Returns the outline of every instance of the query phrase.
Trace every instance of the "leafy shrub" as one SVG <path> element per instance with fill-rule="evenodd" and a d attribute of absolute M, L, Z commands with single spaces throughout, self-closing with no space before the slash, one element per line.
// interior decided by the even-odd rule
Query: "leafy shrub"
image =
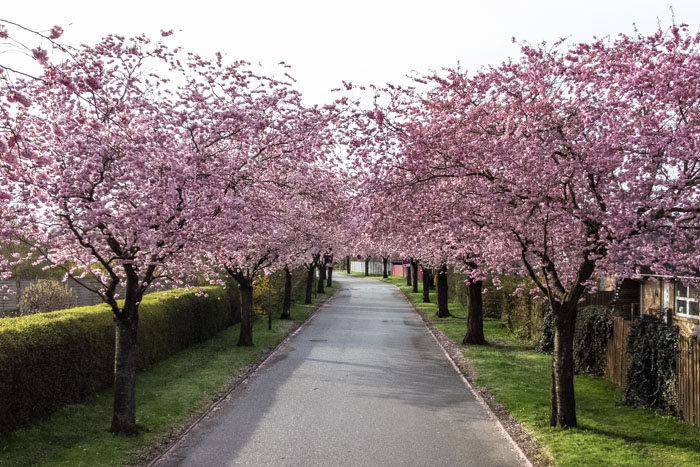
<path fill-rule="evenodd" d="M 66 403 L 77 402 L 93 392 L 112 385 L 115 338 L 113 314 L 105 304 L 14 318 L 0 318 L 0 433 L 25 425 L 51 413 Z M 206 296 L 200 296 L 190 291 L 172 291 L 150 294 L 144 297 L 139 309 L 138 358 L 137 367 L 141 370 L 193 344 L 210 338 L 233 323 L 233 315 L 227 293 L 222 288 L 205 288 Z"/>
<path fill-rule="evenodd" d="M 508 276 L 501 276 L 501 289 L 497 291 L 491 288 L 489 293 L 496 292 L 501 296 L 501 308 L 500 315 L 503 325 L 519 337 L 531 341 L 538 341 L 542 333 L 543 307 L 547 301 L 533 298 L 528 291 L 535 286 L 528 278 Z M 522 291 L 516 294 L 517 288 Z"/>
<path fill-rule="evenodd" d="M 515 288 L 505 276 L 498 276 L 501 281 L 502 287 L 498 289 L 492 285 L 493 276 L 488 276 L 484 283 L 484 287 L 488 291 L 482 296 L 483 316 L 491 318 L 500 319 L 504 316 L 504 311 L 505 297 L 513 292 Z M 505 315 L 508 315 L 506 310 Z"/>
<path fill-rule="evenodd" d="M 270 294 L 272 293 L 270 277 L 269 275 L 263 275 L 255 278 L 253 282 L 253 300 L 254 312 L 256 316 L 261 316 L 266 314 L 266 300 L 270 299 Z"/>
<path fill-rule="evenodd" d="M 676 414 L 678 410 L 676 362 L 678 350 L 678 327 L 665 323 L 658 317 L 651 315 L 643 315 L 631 325 L 627 346 L 628 362 L 628 369 L 624 395 L 625 403 L 634 406 L 645 406 L 658 409 L 667 413 Z"/>
<path fill-rule="evenodd" d="M 612 311 L 608 307 L 596 306 L 587 306 L 578 310 L 575 327 L 574 342 L 574 362 L 576 374 L 588 373 L 600 376 L 605 372 L 607 342 L 613 331 Z M 542 334 L 535 347 L 538 352 L 551 354 L 554 349 L 554 319 L 551 306 L 547 302 L 543 307 Z"/>
<path fill-rule="evenodd" d="M 585 373 L 601 376 L 605 373 L 607 343 L 613 331 L 612 311 L 609 307 L 597 306 L 588 306 L 579 310 L 577 316 L 574 339 L 574 361 L 576 374 Z"/>
<path fill-rule="evenodd" d="M 454 303 L 456 303 L 460 306 L 461 310 L 466 312 L 469 308 L 469 287 L 465 282 L 468 277 L 464 274 L 448 274 L 448 299 Z"/>
<path fill-rule="evenodd" d="M 41 280 L 32 284 L 23 289 L 18 305 L 19 315 L 22 316 L 39 313 L 45 313 L 57 310 L 66 309 L 75 305 L 72 289 L 66 284 L 51 280 Z"/>

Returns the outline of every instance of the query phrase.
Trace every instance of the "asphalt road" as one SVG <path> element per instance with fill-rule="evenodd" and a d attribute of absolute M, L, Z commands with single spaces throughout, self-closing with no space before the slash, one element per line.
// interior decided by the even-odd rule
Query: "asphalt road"
<path fill-rule="evenodd" d="M 378 281 L 337 275 L 333 278 L 342 283 L 342 288 L 319 313 L 252 376 L 194 428 L 158 462 L 159 466 L 508 466 L 520 465 L 518 456 L 511 443 L 467 388 L 421 320 L 395 287 Z"/>

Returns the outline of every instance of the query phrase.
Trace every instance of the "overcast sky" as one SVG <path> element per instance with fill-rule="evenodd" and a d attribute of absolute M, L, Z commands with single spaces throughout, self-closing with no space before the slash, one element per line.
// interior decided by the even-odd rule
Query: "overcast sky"
<path fill-rule="evenodd" d="M 519 51 L 512 38 L 533 43 L 550 42 L 566 36 L 571 41 L 587 41 L 597 37 L 633 32 L 635 23 L 643 33 L 652 33 L 660 24 L 666 29 L 672 22 L 671 5 L 674 10 L 676 23 L 688 23 L 693 31 L 700 31 L 700 0 L 590 0 L 583 2 L 552 0 L 413 1 L 409 0 L 278 0 L 214 1 L 210 0 L 166 1 L 147 0 L 97 1 L 93 0 L 3 1 L 0 17 L 37 29 L 48 29 L 57 23 L 67 31 L 61 40 L 67 44 L 94 43 L 107 33 L 114 33 L 128 36 L 143 33 L 156 37 L 161 29 L 175 29 L 174 42 L 202 55 L 220 51 L 229 58 L 274 64 L 283 60 L 292 65 L 292 73 L 307 103 L 318 104 L 331 100 L 329 89 L 340 86 L 342 79 L 360 84 L 402 82 L 411 69 L 421 72 L 458 64 L 470 70 L 518 56 Z"/>

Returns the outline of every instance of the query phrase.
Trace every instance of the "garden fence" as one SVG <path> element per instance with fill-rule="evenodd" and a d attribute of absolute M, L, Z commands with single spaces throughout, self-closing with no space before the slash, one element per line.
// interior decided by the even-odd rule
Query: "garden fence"
<path fill-rule="evenodd" d="M 694 338 L 679 336 L 679 349 L 677 359 L 678 391 L 678 401 L 681 418 L 688 423 L 700 426 L 700 342 Z M 628 365 L 627 350 L 627 342 L 629 337 L 631 321 L 615 316 L 613 333 L 608 342 L 606 353 L 606 378 L 621 387 L 625 385 Z"/>
<path fill-rule="evenodd" d="M 383 275 L 383 262 L 370 261 L 369 266 L 369 274 L 374 275 Z M 365 273 L 365 261 L 351 261 L 351 272 Z M 389 268 L 391 266 L 389 263 Z"/>
<path fill-rule="evenodd" d="M 681 336 L 679 339 L 679 352 L 677 360 L 678 378 L 678 400 L 682 418 L 687 422 L 700 427 L 700 344 L 697 339 Z"/>
<path fill-rule="evenodd" d="M 613 333 L 608 342 L 606 350 L 606 370 L 605 375 L 607 379 L 621 387 L 625 386 L 628 364 L 627 353 L 627 343 L 630 331 L 631 322 L 620 317 L 613 318 L 614 324 Z"/>

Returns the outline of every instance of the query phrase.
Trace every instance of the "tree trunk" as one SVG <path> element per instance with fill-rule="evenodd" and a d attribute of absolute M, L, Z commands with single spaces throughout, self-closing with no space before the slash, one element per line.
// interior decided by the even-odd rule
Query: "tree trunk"
<path fill-rule="evenodd" d="M 347 274 L 351 274 L 351 257 L 349 256 L 346 257 L 346 262 Z"/>
<path fill-rule="evenodd" d="M 135 435 L 139 431 L 135 421 L 136 404 L 135 400 L 137 345 L 138 307 L 132 299 L 131 304 L 123 306 L 121 318 L 115 318 L 116 332 L 113 390 L 114 390 L 113 415 L 110 431 L 115 434 L 128 435 Z"/>
<path fill-rule="evenodd" d="M 252 281 L 247 278 L 238 279 L 241 301 L 241 318 L 239 340 L 237 344 L 239 346 L 253 346 L 252 328 L 253 322 L 253 290 Z"/>
<path fill-rule="evenodd" d="M 416 260 L 411 259 L 411 270 L 413 278 L 413 290 L 412 288 L 413 293 L 418 293 L 418 261 Z"/>
<path fill-rule="evenodd" d="M 485 339 L 483 331 L 483 312 L 482 291 L 483 281 L 470 282 L 469 289 L 469 313 L 467 321 L 467 331 L 462 343 L 466 345 L 469 344 L 485 345 Z"/>
<path fill-rule="evenodd" d="M 411 285 L 412 287 L 412 268 L 410 265 L 404 269 L 406 273 L 406 285 L 410 287 Z"/>
<path fill-rule="evenodd" d="M 451 316 L 448 307 L 448 273 L 446 264 L 442 264 L 437 276 L 437 305 L 438 303 L 437 317 L 447 317 Z"/>
<path fill-rule="evenodd" d="M 286 266 L 284 269 L 285 281 L 283 299 L 283 305 L 281 314 L 280 319 L 291 319 L 290 308 L 291 310 L 291 301 L 292 279 L 292 274 Z"/>
<path fill-rule="evenodd" d="M 383 278 L 387 279 L 388 277 L 388 257 L 384 257 L 383 260 Z"/>
<path fill-rule="evenodd" d="M 312 304 L 312 297 L 314 281 L 315 267 L 311 266 L 307 268 L 307 278 L 306 285 L 305 304 Z"/>
<path fill-rule="evenodd" d="M 423 303 L 430 303 L 430 299 L 429 294 L 431 286 L 432 278 L 430 269 L 423 267 Z"/>
<path fill-rule="evenodd" d="M 369 268 L 370 258 L 369 258 L 365 260 L 365 276 L 369 276 Z"/>
<path fill-rule="evenodd" d="M 328 287 L 332 287 L 332 279 L 333 271 L 333 267 L 332 265 L 327 268 L 327 279 L 326 286 Z"/>
<path fill-rule="evenodd" d="M 319 279 L 317 285 L 317 293 L 323 294 L 325 293 L 324 286 L 326 278 L 326 268 L 325 263 L 323 264 L 319 264 L 318 268 L 319 272 Z"/>
<path fill-rule="evenodd" d="M 559 426 L 563 428 L 577 427 L 574 388 L 574 369 L 573 346 L 575 323 L 577 311 L 577 304 L 562 304 L 552 303 L 554 320 L 554 346 L 552 364 L 552 379 L 550 407 L 550 426 Z"/>

